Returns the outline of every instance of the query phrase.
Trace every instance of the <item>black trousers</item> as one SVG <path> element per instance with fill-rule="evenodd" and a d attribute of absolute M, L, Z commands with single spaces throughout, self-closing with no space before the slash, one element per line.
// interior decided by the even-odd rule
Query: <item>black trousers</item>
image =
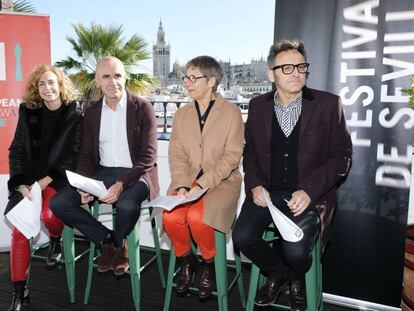
<path fill-rule="evenodd" d="M 310 267 L 312 262 L 311 252 L 320 228 L 320 221 L 319 216 L 314 206 L 309 206 L 301 215 L 294 217 L 287 206 L 284 199 L 290 200 L 290 193 L 284 192 L 270 193 L 273 204 L 277 207 L 304 231 L 304 236 L 299 242 L 290 242 L 280 239 L 272 246 L 262 238 L 265 229 L 273 222 L 271 214 L 267 207 L 261 207 L 254 204 L 252 196 L 248 195 L 243 204 L 240 215 L 236 221 L 233 231 L 232 237 L 234 246 L 255 264 L 259 267 L 262 273 L 268 276 L 277 277 L 287 277 L 294 278 L 303 277 Z"/>
<path fill-rule="evenodd" d="M 66 224 L 77 229 L 89 239 L 95 243 L 100 244 L 108 234 L 109 230 L 101 223 L 97 220 L 87 211 L 81 207 L 81 199 L 79 194 L 76 189 L 70 186 L 66 186 L 56 195 L 52 198 L 50 207 L 53 212 L 58 217 Z M 116 246 L 121 246 L 125 238 L 133 229 L 140 216 L 141 203 L 147 198 L 149 191 L 147 185 L 139 180 L 136 184 L 123 190 L 118 200 L 113 207 L 117 209 L 114 232 Z M 119 175 L 129 169 L 125 168 L 118 168 L 104 167 L 100 166 L 93 178 L 98 180 L 102 180 L 107 188 L 108 188 L 116 182 Z"/>

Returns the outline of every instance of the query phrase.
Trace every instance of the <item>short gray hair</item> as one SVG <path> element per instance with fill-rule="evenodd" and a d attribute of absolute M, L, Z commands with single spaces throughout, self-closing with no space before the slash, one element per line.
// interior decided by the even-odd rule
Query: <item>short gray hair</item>
<path fill-rule="evenodd" d="M 274 44 L 270 47 L 269 53 L 267 59 L 267 64 L 269 69 L 273 66 L 273 62 L 275 58 L 279 53 L 284 52 L 290 50 L 296 50 L 300 53 L 302 54 L 306 61 L 306 53 L 305 49 L 304 44 L 303 42 L 297 39 L 293 39 L 291 40 L 287 39 L 283 39 L 278 42 Z"/>

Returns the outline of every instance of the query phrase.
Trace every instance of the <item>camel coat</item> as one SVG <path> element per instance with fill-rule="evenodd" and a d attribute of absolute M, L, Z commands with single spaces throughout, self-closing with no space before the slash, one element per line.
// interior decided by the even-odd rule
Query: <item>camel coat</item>
<path fill-rule="evenodd" d="M 169 189 L 169 193 L 181 187 L 190 187 L 202 168 L 204 174 L 196 181 L 200 186 L 209 189 L 204 198 L 203 222 L 217 230 L 228 233 L 236 215 L 237 203 L 239 198 L 242 178 L 239 170 L 239 166 L 243 151 L 244 141 L 244 127 L 240 110 L 236 105 L 226 101 L 219 94 L 215 94 L 216 98 L 215 103 L 211 110 L 201 133 L 194 101 L 179 109 L 175 113 L 169 147 L 169 160 L 172 180 Z"/>

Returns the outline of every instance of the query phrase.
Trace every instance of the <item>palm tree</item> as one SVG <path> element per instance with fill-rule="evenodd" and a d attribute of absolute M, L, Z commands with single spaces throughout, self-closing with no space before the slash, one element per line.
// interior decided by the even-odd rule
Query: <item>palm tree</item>
<path fill-rule="evenodd" d="M 68 56 L 66 59 L 56 62 L 56 66 L 61 67 L 72 79 L 79 91 L 83 94 L 82 99 L 87 100 L 95 100 L 102 96 L 101 90 L 96 86 L 94 78 L 96 65 L 100 58 L 110 55 L 114 56 L 120 59 L 125 66 L 127 78 L 126 86 L 129 91 L 134 94 L 145 92 L 150 84 L 155 84 L 157 81 L 146 74 L 133 73 L 139 62 L 150 57 L 145 40 L 140 35 L 135 34 L 125 42 L 123 35 L 123 31 L 122 26 L 103 26 L 93 22 L 89 27 L 79 24 L 73 24 L 76 37 L 68 36 L 66 37 L 76 54 L 75 58 Z"/>
<path fill-rule="evenodd" d="M 12 8 L 13 11 L 18 12 L 32 13 L 36 13 L 36 10 L 32 3 L 29 2 L 31 1 L 21 0 L 16 0 L 14 1 L 10 0 L 6 1 L 4 0 L 0 0 L 0 10 L 4 9 L 8 9 Z"/>

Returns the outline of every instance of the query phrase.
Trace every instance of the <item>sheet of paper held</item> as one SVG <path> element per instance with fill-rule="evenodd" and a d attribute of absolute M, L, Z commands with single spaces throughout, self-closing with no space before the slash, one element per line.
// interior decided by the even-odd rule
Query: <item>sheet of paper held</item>
<path fill-rule="evenodd" d="M 148 201 L 142 204 L 142 207 L 153 207 L 155 208 L 152 213 L 152 218 L 159 214 L 163 209 L 169 211 L 173 210 L 177 206 L 186 203 L 194 201 L 201 197 L 205 193 L 208 191 L 208 188 L 204 188 L 198 191 L 197 191 L 188 197 L 179 197 L 175 195 L 159 196 L 152 201 Z"/>
<path fill-rule="evenodd" d="M 90 194 L 91 194 L 99 198 L 105 196 L 107 193 L 107 189 L 102 181 L 100 181 L 86 177 L 83 176 L 73 172 L 66 170 L 66 174 L 69 182 L 72 186 Z"/>
<path fill-rule="evenodd" d="M 31 187 L 31 192 L 32 200 L 25 198 L 22 200 L 13 208 L 6 214 L 6 218 L 28 239 L 29 239 L 38 235 L 41 229 L 40 218 L 42 199 L 41 189 L 38 183 L 36 181 Z"/>
<path fill-rule="evenodd" d="M 301 240 L 304 234 L 302 230 L 291 220 L 280 211 L 272 202 L 269 196 L 265 193 L 265 198 L 274 222 L 283 239 L 289 242 L 297 242 Z"/>

